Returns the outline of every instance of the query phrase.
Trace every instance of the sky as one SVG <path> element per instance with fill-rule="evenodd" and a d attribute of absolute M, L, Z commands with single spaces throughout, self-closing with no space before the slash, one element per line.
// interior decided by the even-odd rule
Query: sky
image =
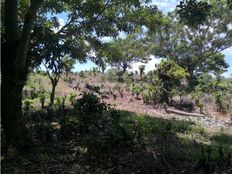
<path fill-rule="evenodd" d="M 160 10 L 165 13 L 168 13 L 169 11 L 173 11 L 178 3 L 179 3 L 179 0 L 153 0 L 153 3 L 157 5 L 159 10 Z M 232 47 L 230 47 L 222 52 L 225 56 L 225 60 L 229 65 L 228 71 L 223 74 L 224 76 L 228 77 L 232 75 Z M 80 71 L 89 70 L 93 68 L 93 67 L 97 67 L 93 62 L 89 61 L 86 62 L 88 63 L 82 64 L 77 63 L 74 67 L 74 71 Z M 145 71 L 147 72 L 151 70 L 154 70 L 155 66 L 155 64 L 159 63 L 161 60 L 162 59 L 158 59 L 153 56 L 151 60 L 146 64 L 145 65 Z M 61 25 L 61 26 L 65 24 L 66 19 L 65 14 L 61 14 L 57 16 Z M 133 71 L 138 70 L 138 67 L 144 63 L 136 63 L 132 65 L 132 69 L 129 71 Z M 105 40 L 109 39 L 110 38 L 105 38 Z"/>

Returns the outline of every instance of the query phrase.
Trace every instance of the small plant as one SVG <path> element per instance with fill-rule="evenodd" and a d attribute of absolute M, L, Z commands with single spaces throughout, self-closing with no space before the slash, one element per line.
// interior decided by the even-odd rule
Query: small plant
<path fill-rule="evenodd" d="M 41 94 L 39 97 L 39 101 L 41 105 L 42 108 L 44 108 L 46 97 L 46 95 L 45 94 Z"/>
<path fill-rule="evenodd" d="M 123 88 L 121 86 L 121 84 L 120 86 L 117 82 L 113 87 L 113 90 L 116 91 L 117 90 L 121 97 L 122 99 L 123 97 Z"/>
<path fill-rule="evenodd" d="M 62 100 L 61 97 L 57 97 L 56 100 L 56 104 L 60 110 L 62 104 Z"/>
<path fill-rule="evenodd" d="M 95 77 L 97 74 L 97 68 L 94 67 L 92 70 L 92 71 Z"/>
<path fill-rule="evenodd" d="M 38 90 L 37 92 L 33 86 L 33 89 L 31 91 L 31 98 L 32 100 L 38 97 L 39 95 Z"/>
<path fill-rule="evenodd" d="M 114 100 L 118 99 L 117 98 L 117 93 L 116 95 L 115 91 L 113 91 L 112 94 Z"/>
<path fill-rule="evenodd" d="M 134 82 L 133 75 L 130 73 L 129 75 L 126 71 L 126 73 L 124 73 L 122 77 L 123 81 L 127 84 L 130 84 Z M 132 73 L 133 73 L 133 72 L 132 71 Z"/>
<path fill-rule="evenodd" d="M 132 87 L 132 93 L 136 95 L 136 98 L 138 101 L 139 97 L 139 96 L 143 90 L 142 86 L 139 84 L 134 84 Z"/>
<path fill-rule="evenodd" d="M 104 88 L 104 84 L 101 84 L 100 87 L 102 90 Z"/>
<path fill-rule="evenodd" d="M 117 80 L 118 82 L 122 82 L 123 80 L 122 75 L 123 77 L 123 71 L 118 71 L 117 70 L 116 75 L 118 79 Z"/>
<path fill-rule="evenodd" d="M 38 78 L 38 83 L 40 86 L 42 79 L 41 78 Z"/>
<path fill-rule="evenodd" d="M 66 94 L 62 99 L 62 106 L 63 110 L 65 106 L 65 102 L 67 98 Z"/>
<path fill-rule="evenodd" d="M 81 78 L 85 78 L 85 76 L 83 71 L 80 71 L 79 76 Z"/>
<path fill-rule="evenodd" d="M 151 96 L 150 96 L 148 91 L 147 90 L 142 92 L 143 102 L 145 103 L 149 103 L 151 100 Z"/>
<path fill-rule="evenodd" d="M 69 98 L 69 102 L 70 102 L 72 106 L 74 106 L 75 100 L 77 95 L 73 93 L 70 93 Z"/>
<path fill-rule="evenodd" d="M 142 81 L 143 77 L 143 74 L 145 69 L 145 65 L 141 65 L 139 66 L 140 74 L 140 78 Z"/>
<path fill-rule="evenodd" d="M 33 100 L 29 99 L 25 100 L 23 103 L 23 107 L 26 112 L 28 112 L 32 106 L 32 104 L 35 102 Z"/>

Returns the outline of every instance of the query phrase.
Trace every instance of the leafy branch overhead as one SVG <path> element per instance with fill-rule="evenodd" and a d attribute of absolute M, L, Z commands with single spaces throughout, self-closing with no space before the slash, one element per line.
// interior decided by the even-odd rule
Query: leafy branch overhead
<path fill-rule="evenodd" d="M 181 21 L 185 23 L 189 26 L 192 27 L 196 27 L 199 25 L 204 23 L 204 20 L 205 22 L 207 18 L 212 6 L 210 5 L 206 2 L 194 0 L 184 0 L 179 2 L 181 3 L 178 5 L 177 6 L 178 9 L 177 12 L 179 14 Z"/>

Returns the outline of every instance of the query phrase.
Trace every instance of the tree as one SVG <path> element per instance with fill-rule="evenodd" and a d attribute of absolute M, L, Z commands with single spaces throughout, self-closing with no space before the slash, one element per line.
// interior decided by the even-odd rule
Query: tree
<path fill-rule="evenodd" d="M 98 39 L 95 37 L 112 36 L 117 36 L 119 31 L 123 31 L 127 32 L 134 29 L 138 25 L 142 25 L 147 22 L 142 18 L 148 14 L 142 16 L 138 19 L 135 18 L 148 9 L 154 12 L 157 10 L 153 7 L 149 8 L 143 4 L 148 1 L 131 0 L 126 2 L 121 0 L 117 1 L 78 1 L 74 0 L 68 1 L 46 1 L 40 0 L 22 1 L 8 0 L 3 3 L 2 27 L 1 31 L 2 37 L 2 107 L 2 121 L 4 134 L 8 145 L 18 146 L 25 145 L 27 141 L 26 134 L 26 129 L 22 120 L 22 112 L 21 108 L 22 104 L 22 90 L 25 84 L 30 71 L 42 61 L 38 58 L 41 53 L 37 51 L 40 46 L 43 46 L 43 42 L 46 41 L 44 35 L 46 35 L 48 29 L 53 28 L 55 38 L 59 38 L 58 42 L 62 43 L 64 37 L 72 45 L 72 39 L 77 38 L 81 41 L 76 48 L 82 49 L 81 43 L 87 43 L 92 44 Z M 64 26 L 60 26 L 56 14 L 61 13 L 62 12 L 66 12 L 68 20 Z M 49 13 L 52 17 L 47 17 Z"/>
<path fill-rule="evenodd" d="M 204 20 L 205 22 L 207 18 L 211 8 L 211 5 L 210 5 L 206 2 L 194 0 L 184 0 L 179 2 L 181 3 L 178 5 L 177 6 L 178 10 L 177 12 L 179 15 L 182 22 L 187 24 L 188 26 L 192 27 L 196 27 L 199 25 L 204 23 Z"/>
<path fill-rule="evenodd" d="M 51 94 L 50 95 L 50 106 L 53 106 L 54 102 L 55 94 L 55 89 L 57 85 L 61 75 L 63 71 L 67 65 L 68 64 L 64 64 L 64 61 L 67 61 L 67 57 L 51 57 L 53 58 L 45 59 L 43 61 L 43 65 L 46 69 L 47 76 L 48 76 L 51 82 L 52 86 Z"/>
<path fill-rule="evenodd" d="M 28 52 L 31 40 L 31 33 L 36 16 L 38 10 L 42 4 L 42 0 L 34 1 L 36 0 L 31 1 L 24 12 L 24 13 L 19 14 L 24 16 L 23 20 L 18 19 L 18 5 L 22 5 L 21 1 L 7 0 L 4 4 L 4 15 L 2 31 L 2 45 L 1 43 L 2 51 L 2 84 L 1 88 L 2 92 L 2 122 L 4 134 L 8 146 L 12 145 L 15 146 L 19 146 L 23 144 L 30 143 L 29 139 L 29 135 L 24 124 L 22 120 L 22 91 L 27 79 L 27 76 L 29 72 L 29 65 L 32 63 L 28 56 Z"/>
<path fill-rule="evenodd" d="M 149 58 L 146 51 L 145 52 L 145 47 L 142 46 L 141 41 L 140 39 L 139 41 L 139 35 L 135 33 L 134 34 L 126 35 L 128 36 L 124 39 L 120 38 L 115 39 L 111 42 L 109 44 L 108 49 L 108 53 L 107 55 L 108 61 L 111 65 L 120 68 L 118 69 L 122 69 L 122 72 L 125 73 L 128 68 L 130 68 L 133 63 L 138 62 L 142 62 L 146 63 L 149 59 Z"/>
<path fill-rule="evenodd" d="M 184 23 L 188 25 L 190 27 L 196 27 L 206 21 L 212 7 L 213 6 L 208 3 L 203 1 L 191 0 L 182 0 L 178 6 L 177 4 L 177 14 L 179 14 L 180 20 Z M 224 5 L 226 4 L 229 9 L 232 9 L 232 1 L 230 0 L 226 0 L 228 1 L 218 2 Z"/>
<path fill-rule="evenodd" d="M 139 66 L 140 74 L 140 78 L 142 81 L 142 76 L 144 72 L 145 68 L 145 65 L 141 65 Z"/>
<path fill-rule="evenodd" d="M 161 100 L 161 102 L 165 102 L 166 104 L 170 104 L 170 100 L 172 96 L 172 89 L 177 86 L 180 86 L 182 81 L 188 76 L 188 74 L 185 69 L 184 69 L 177 64 L 172 60 L 165 60 L 167 61 L 162 61 L 158 66 L 157 70 L 158 74 L 158 78 L 160 79 L 162 88 L 162 93 L 160 98 Z"/>
<path fill-rule="evenodd" d="M 142 85 L 138 84 L 140 83 L 136 84 L 138 83 L 134 84 L 133 82 L 132 86 L 132 90 L 131 88 L 133 94 L 134 94 L 137 96 L 135 97 L 138 101 L 139 99 L 139 95 L 142 93 L 143 89 Z"/>
<path fill-rule="evenodd" d="M 189 85 L 193 90 L 196 80 L 196 75 L 209 71 L 214 72 L 220 69 L 225 71 L 228 66 L 225 61 L 223 56 L 221 52 L 232 45 L 232 30 L 231 25 L 232 23 L 228 6 L 222 5 L 222 1 L 219 2 L 211 1 L 212 8 L 206 20 L 200 24 L 195 27 L 189 27 L 180 22 L 178 18 L 177 18 L 172 14 L 169 15 L 169 22 L 159 28 L 159 32 L 148 33 L 148 39 L 152 45 L 153 53 L 161 57 L 169 58 L 173 60 L 180 66 L 188 70 L 189 75 L 188 79 Z"/>

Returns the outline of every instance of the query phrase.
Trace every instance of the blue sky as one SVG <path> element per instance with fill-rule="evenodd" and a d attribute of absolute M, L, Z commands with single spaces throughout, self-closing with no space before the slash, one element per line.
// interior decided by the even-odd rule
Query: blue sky
<path fill-rule="evenodd" d="M 166 13 L 175 9 L 176 6 L 179 2 L 179 0 L 153 0 L 153 3 L 157 5 L 159 9 L 165 13 Z M 229 65 L 228 71 L 223 74 L 225 76 L 231 76 L 232 72 L 232 47 L 231 47 L 221 52 L 225 55 L 225 59 L 226 61 Z M 75 66 L 74 71 L 80 71 L 89 70 L 96 66 L 93 62 L 89 61 L 86 62 L 88 63 L 82 64 L 77 63 Z M 155 64 L 160 62 L 160 59 L 157 59 L 153 57 L 151 61 L 146 64 L 145 64 L 147 72 L 148 71 L 154 69 L 154 66 Z M 62 13 L 58 15 L 57 16 L 61 25 L 64 25 L 67 20 L 66 14 L 64 13 Z M 141 65 L 141 63 L 135 63 L 132 67 L 132 71 L 137 70 L 139 65 Z M 108 39 L 110 38 L 106 38 L 104 39 Z"/>

